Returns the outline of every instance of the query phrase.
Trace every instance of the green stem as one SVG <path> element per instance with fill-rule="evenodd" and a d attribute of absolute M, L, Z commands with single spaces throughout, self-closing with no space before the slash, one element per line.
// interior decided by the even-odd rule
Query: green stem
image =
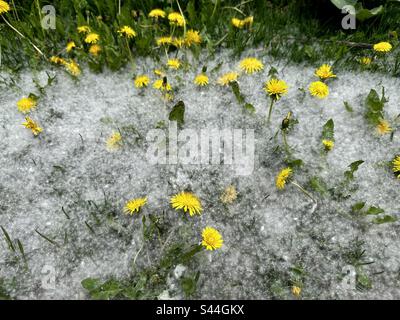
<path fill-rule="evenodd" d="M 14 0 L 11 1 L 14 8 L 13 12 L 14 16 L 16 19 L 16 20 L 20 21 L 17 10 L 15 5 Z"/>
<path fill-rule="evenodd" d="M 36 0 L 36 4 L 38 12 L 39 19 L 42 24 L 42 13 L 40 7 L 40 5 L 38 0 Z M 45 39 L 45 34 L 44 29 L 45 28 L 41 27 L 42 35 L 43 35 L 43 39 Z"/>
<path fill-rule="evenodd" d="M 288 144 L 287 139 L 286 131 L 284 130 L 282 130 L 282 135 L 284 143 L 285 149 L 288 155 L 290 155 L 290 149 Z"/>
<path fill-rule="evenodd" d="M 127 50 L 128 50 L 130 60 L 132 65 L 132 69 L 134 70 L 135 68 L 135 64 L 132 54 L 129 44 L 129 41 L 127 37 L 125 37 Z"/>
<path fill-rule="evenodd" d="M 274 99 L 271 98 L 271 102 L 269 108 L 268 116 L 267 121 L 268 125 L 270 123 L 271 113 L 272 115 L 272 110 L 274 102 Z"/>
<path fill-rule="evenodd" d="M 35 50 L 47 60 L 47 58 L 43 52 L 29 39 L 20 32 L 12 25 L 8 21 L 3 15 L 2 17 L 3 19 L 8 26 L 12 29 L 19 35 L 24 39 L 25 39 L 33 46 Z"/>

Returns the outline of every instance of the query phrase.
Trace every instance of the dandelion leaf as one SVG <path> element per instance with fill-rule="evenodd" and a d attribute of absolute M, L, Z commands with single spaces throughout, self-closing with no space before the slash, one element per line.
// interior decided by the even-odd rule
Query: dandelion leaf
<path fill-rule="evenodd" d="M 326 139 L 328 140 L 335 141 L 334 138 L 334 121 L 331 119 L 329 119 L 325 124 L 323 127 L 322 134 L 322 139 Z"/>
<path fill-rule="evenodd" d="M 184 124 L 184 117 L 185 109 L 185 105 L 183 101 L 179 101 L 173 108 L 169 115 L 169 120 L 172 121 L 177 121 L 178 125 L 180 125 L 180 126 Z"/>

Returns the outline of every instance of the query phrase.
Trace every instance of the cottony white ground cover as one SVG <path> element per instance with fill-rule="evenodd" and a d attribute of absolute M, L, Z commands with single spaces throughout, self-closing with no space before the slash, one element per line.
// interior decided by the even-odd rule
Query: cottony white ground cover
<path fill-rule="evenodd" d="M 77 82 L 58 69 L 51 69 L 50 74 L 57 76 L 57 82 L 50 87 L 31 116 L 45 129 L 38 139 L 21 125 L 25 118 L 17 110 L 16 103 L 22 96 L 37 91 L 32 80 L 36 76 L 43 85 L 47 80 L 46 72 L 23 72 L 15 88 L 2 87 L 0 95 L 0 223 L 14 239 L 20 239 L 27 257 L 28 270 L 22 262 L 16 262 L 5 241 L 0 241 L 0 278 L 5 280 L 12 296 L 22 299 L 31 298 L 88 298 L 80 283 L 86 277 L 106 279 L 112 276 L 124 278 L 132 271 L 132 261 L 142 244 L 141 215 L 165 210 L 167 217 L 177 224 L 183 224 L 180 214 L 170 209 L 169 196 L 189 188 L 201 199 L 204 210 L 202 215 L 190 218 L 194 243 L 200 240 L 202 228 L 210 224 L 223 234 L 224 244 L 222 249 L 202 255 L 198 261 L 201 274 L 195 297 L 244 299 L 293 298 L 290 289 L 291 268 L 301 265 L 305 272 L 302 298 L 381 298 L 400 299 L 400 251 L 398 222 L 379 225 L 369 223 L 368 217 L 356 221 L 345 216 L 355 202 L 362 201 L 383 208 L 387 214 L 398 215 L 400 183 L 384 164 L 400 151 L 399 135 L 377 137 L 364 120 L 364 100 L 370 89 L 384 86 L 389 100 L 385 109 L 391 119 L 400 113 L 399 79 L 363 72 L 336 72 L 338 79 L 330 83 L 330 96 L 324 100 L 318 100 L 298 89 L 307 89 L 310 82 L 315 81 L 314 68 L 290 65 L 264 57 L 265 71 L 252 75 L 242 75 L 239 80 L 241 91 L 256 108 L 255 115 L 241 110 L 230 89 L 214 84 L 218 76 L 237 67 L 238 60 L 231 59 L 228 52 L 222 52 L 216 59 L 194 62 L 190 71 L 168 71 L 168 77 L 175 90 L 175 101 L 182 100 L 186 106 L 184 127 L 199 130 L 206 128 L 227 128 L 254 129 L 256 139 L 254 172 L 247 176 L 238 176 L 230 165 L 201 166 L 191 165 L 150 165 L 146 158 L 148 132 L 167 119 L 172 103 L 165 104 L 158 91 L 150 87 L 142 91 L 134 88 L 131 72 L 127 70 L 117 73 L 94 74 L 86 69 Z M 339 182 L 350 163 L 357 160 L 365 161 L 356 174 L 357 190 L 349 200 L 341 201 L 318 197 L 318 208 L 312 213 L 312 202 L 291 185 L 281 192 L 275 188 L 275 175 L 285 166 L 283 153 L 273 152 L 280 141 L 272 139 L 287 111 L 292 111 L 300 122 L 287 138 L 295 156 L 304 160 L 304 167 L 295 173 L 296 180 L 304 186 L 313 175 L 322 176 L 331 187 Z M 364 260 L 372 263 L 361 268 L 372 282 L 372 289 L 363 291 L 343 288 L 341 284 L 342 271 L 349 263 L 345 257 L 354 248 L 357 241 L 363 241 Z M 275 104 L 270 128 L 264 123 L 269 102 L 262 88 L 271 65 L 278 69 L 280 78 L 288 83 L 290 92 Z M 335 124 L 335 147 L 325 159 L 320 155 L 322 126 L 331 117 Z M 127 199 L 148 195 L 148 204 L 140 215 L 131 217 L 123 214 L 122 209 Z M 210 71 L 221 62 L 225 62 L 219 71 L 210 74 L 211 86 L 199 89 L 192 82 L 205 63 Z M 104 140 L 119 128 L 125 138 L 124 147 L 116 152 L 107 151 Z M 236 186 L 239 196 L 233 204 L 224 206 L 218 198 L 230 183 Z M 148 75 L 159 65 L 150 60 L 137 59 L 137 68 Z M 138 254 L 136 263 L 143 267 L 155 263 L 159 257 L 150 254 Z M 183 297 L 171 274 L 170 293 L 162 296 Z M 42 284 L 50 267 L 55 276 L 55 286 L 46 287 Z M 108 213 L 113 217 L 96 225 L 96 215 Z M 54 246 L 36 233 L 35 229 L 54 240 L 59 246 Z M 342 104 L 346 100 L 354 109 L 353 113 L 347 112 Z M 94 234 L 86 227 L 85 222 L 92 226 Z M 255 55 L 249 50 L 242 57 Z"/>

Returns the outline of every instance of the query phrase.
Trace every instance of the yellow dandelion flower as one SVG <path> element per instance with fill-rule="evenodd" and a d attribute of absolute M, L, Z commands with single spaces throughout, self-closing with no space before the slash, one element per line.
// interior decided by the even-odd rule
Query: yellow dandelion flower
<path fill-rule="evenodd" d="M 369 65 L 372 63 L 372 59 L 369 57 L 362 57 L 362 59 L 361 57 L 359 61 L 360 63 L 360 64 L 368 66 Z"/>
<path fill-rule="evenodd" d="M 50 62 L 54 63 L 55 64 L 65 64 L 65 60 L 62 58 L 56 56 L 52 56 L 51 58 L 50 56 Z"/>
<path fill-rule="evenodd" d="M 202 230 L 202 246 L 206 248 L 206 250 L 215 250 L 221 248 L 223 244 L 223 240 L 222 236 L 219 232 L 219 231 L 214 228 L 208 226 Z"/>
<path fill-rule="evenodd" d="M 329 94 L 329 87 L 324 83 L 320 81 L 315 81 L 317 82 L 312 82 L 309 87 L 309 91 L 311 95 L 316 97 L 320 99 L 326 98 Z"/>
<path fill-rule="evenodd" d="M 383 119 L 381 119 L 379 123 L 376 127 L 376 130 L 379 135 L 384 135 L 390 133 L 392 130 L 388 121 Z"/>
<path fill-rule="evenodd" d="M 378 43 L 373 46 L 373 50 L 376 52 L 385 53 L 390 52 L 392 49 L 392 45 L 388 42 L 382 42 Z"/>
<path fill-rule="evenodd" d="M 66 47 L 66 51 L 69 52 L 73 50 L 76 46 L 75 42 L 73 41 L 71 41 L 67 43 Z"/>
<path fill-rule="evenodd" d="M 113 132 L 106 142 L 106 146 L 109 151 L 114 151 L 118 149 L 122 146 L 122 137 L 120 133 L 121 132 Z"/>
<path fill-rule="evenodd" d="M 128 38 L 129 39 L 136 37 L 137 33 L 129 26 L 123 26 L 118 32 L 119 34 L 124 36 Z"/>
<path fill-rule="evenodd" d="M 173 38 L 172 42 L 172 46 L 173 45 L 177 48 L 181 48 L 185 46 L 186 42 L 184 41 L 186 40 L 180 37 L 178 38 Z"/>
<path fill-rule="evenodd" d="M 165 11 L 164 11 L 160 9 L 155 9 L 151 10 L 148 16 L 151 18 L 155 18 L 156 19 L 161 18 L 165 18 L 166 14 Z"/>
<path fill-rule="evenodd" d="M 159 79 L 154 82 L 153 84 L 153 88 L 157 89 L 161 91 L 171 91 L 172 89 L 171 85 L 166 81 L 164 79 L 166 78 L 164 77 L 163 79 Z"/>
<path fill-rule="evenodd" d="M 291 168 L 289 167 L 282 169 L 279 173 L 276 178 L 276 187 L 281 190 L 284 189 L 286 184 L 288 180 L 291 176 L 293 172 Z"/>
<path fill-rule="evenodd" d="M 173 38 L 170 36 L 166 36 L 162 37 L 159 37 L 156 41 L 156 42 L 158 46 L 167 45 L 172 45 L 173 43 Z"/>
<path fill-rule="evenodd" d="M 43 130 L 36 122 L 29 117 L 27 117 L 25 118 L 26 122 L 23 123 L 23 126 L 27 127 L 26 128 L 31 130 L 34 136 L 36 136 L 40 134 Z"/>
<path fill-rule="evenodd" d="M 322 80 L 328 79 L 330 78 L 334 78 L 337 76 L 332 72 L 332 68 L 331 66 L 327 64 L 324 64 L 318 68 L 315 72 L 315 75 L 321 79 Z"/>
<path fill-rule="evenodd" d="M 124 207 L 124 212 L 127 214 L 133 215 L 135 212 L 139 212 L 142 207 L 147 203 L 147 197 L 142 198 L 132 199 L 127 202 Z"/>
<path fill-rule="evenodd" d="M 10 7 L 8 3 L 2 0 L 0 0 L 0 15 L 1 15 L 10 11 Z"/>
<path fill-rule="evenodd" d="M 231 185 L 225 189 L 220 198 L 221 202 L 225 204 L 230 204 L 234 202 L 237 198 L 237 192 L 235 186 Z"/>
<path fill-rule="evenodd" d="M 400 179 L 400 155 L 398 155 L 393 159 L 392 164 L 393 165 L 392 169 L 394 173 L 397 177 L 398 178 Z"/>
<path fill-rule="evenodd" d="M 240 69 L 244 71 L 248 74 L 252 74 L 252 73 L 261 71 L 264 67 L 263 63 L 259 60 L 255 58 L 251 57 L 250 58 L 246 58 L 241 61 L 239 65 Z"/>
<path fill-rule="evenodd" d="M 81 73 L 81 71 L 77 62 L 73 60 L 70 60 L 64 64 L 67 71 L 72 75 L 76 77 L 80 75 Z"/>
<path fill-rule="evenodd" d="M 209 79 L 207 75 L 203 73 L 201 73 L 195 77 L 194 82 L 197 86 L 207 86 L 209 83 Z"/>
<path fill-rule="evenodd" d="M 244 27 L 244 24 L 242 20 L 237 18 L 232 18 L 231 21 L 232 25 L 237 28 L 239 28 L 239 29 Z"/>
<path fill-rule="evenodd" d="M 301 291 L 302 291 L 300 287 L 296 286 L 292 286 L 291 291 L 294 296 L 299 297 L 301 293 Z"/>
<path fill-rule="evenodd" d="M 287 94 L 288 90 L 288 87 L 285 81 L 277 79 L 272 79 L 265 83 L 264 91 L 265 90 L 273 99 L 278 100 L 282 97 L 280 96 Z"/>
<path fill-rule="evenodd" d="M 150 81 L 150 78 L 146 75 L 140 75 L 135 78 L 134 83 L 136 88 L 140 88 L 147 87 Z"/>
<path fill-rule="evenodd" d="M 100 45 L 96 44 L 92 44 L 94 45 L 91 45 L 89 49 L 89 53 L 94 56 L 98 56 L 102 49 Z"/>
<path fill-rule="evenodd" d="M 171 25 L 180 26 L 182 26 L 181 27 L 185 25 L 185 19 L 180 13 L 176 12 L 173 12 L 168 15 L 168 19 Z"/>
<path fill-rule="evenodd" d="M 323 138 L 322 143 L 326 151 L 331 151 L 333 149 L 334 145 L 334 141 L 328 139 L 324 139 Z"/>
<path fill-rule="evenodd" d="M 175 210 L 183 209 L 185 213 L 186 212 L 189 211 L 190 216 L 201 213 L 202 209 L 200 201 L 197 197 L 197 196 L 192 193 L 188 192 L 182 192 L 173 196 L 170 200 L 170 202 L 172 206 Z"/>
<path fill-rule="evenodd" d="M 85 25 L 83 26 L 79 26 L 77 29 L 78 33 L 90 33 L 91 31 L 90 27 Z"/>
<path fill-rule="evenodd" d="M 185 41 L 188 46 L 190 46 L 193 44 L 200 44 L 202 41 L 202 39 L 199 33 L 200 32 L 195 30 L 189 29 L 191 30 L 188 30 L 185 37 Z"/>
<path fill-rule="evenodd" d="M 94 44 L 98 42 L 100 38 L 100 36 L 98 34 L 94 33 L 90 33 L 86 36 L 85 41 L 86 43 L 90 44 Z"/>
<path fill-rule="evenodd" d="M 167 62 L 167 66 L 172 69 L 175 69 L 176 70 L 180 68 L 181 64 L 181 62 L 177 59 L 169 59 Z"/>
<path fill-rule="evenodd" d="M 217 81 L 217 83 L 223 86 L 225 86 L 229 85 L 229 83 L 237 80 L 239 75 L 237 72 L 230 72 L 223 74 Z"/>
<path fill-rule="evenodd" d="M 25 97 L 21 99 L 17 102 L 17 104 L 18 110 L 22 113 L 26 114 L 27 113 L 36 108 L 37 103 L 35 99 L 29 97 Z"/>

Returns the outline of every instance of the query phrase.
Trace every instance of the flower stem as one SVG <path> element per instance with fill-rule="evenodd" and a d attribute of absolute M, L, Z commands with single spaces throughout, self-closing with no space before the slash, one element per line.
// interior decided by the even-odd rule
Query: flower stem
<path fill-rule="evenodd" d="M 290 181 L 290 183 L 297 187 L 300 191 L 301 191 L 315 203 L 317 203 L 317 201 L 313 198 L 309 192 L 308 192 L 301 186 L 296 182 L 294 181 Z"/>
<path fill-rule="evenodd" d="M 285 150 L 288 155 L 290 154 L 290 150 L 287 140 L 286 131 L 284 130 L 282 130 L 282 135 L 284 143 Z"/>
<path fill-rule="evenodd" d="M 274 99 L 271 99 L 271 103 L 270 103 L 268 115 L 267 120 L 268 125 L 270 122 L 271 115 L 274 102 Z"/>
<path fill-rule="evenodd" d="M 10 23 L 8 21 L 3 15 L 2 17 L 3 19 L 8 26 L 12 29 L 20 36 L 24 39 L 25 39 L 33 46 L 35 50 L 47 60 L 47 58 L 43 52 L 29 39 L 20 32 Z"/>
<path fill-rule="evenodd" d="M 135 64 L 132 54 L 129 44 L 129 41 L 127 37 L 125 37 L 127 50 L 128 50 L 130 60 L 132 65 L 132 69 L 135 69 Z"/>

